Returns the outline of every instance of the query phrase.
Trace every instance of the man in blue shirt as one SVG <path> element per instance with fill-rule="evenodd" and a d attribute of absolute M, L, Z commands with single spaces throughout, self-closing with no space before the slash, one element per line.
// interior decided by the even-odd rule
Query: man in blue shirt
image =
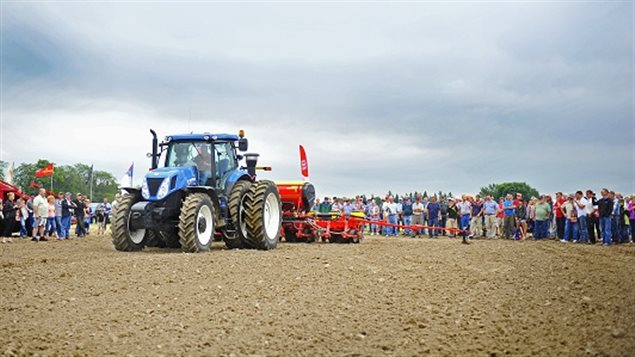
<path fill-rule="evenodd" d="M 504 230 L 504 235 L 506 239 L 512 239 L 515 227 L 515 206 L 513 202 L 513 197 L 511 194 L 507 194 L 504 203 L 503 201 L 504 219 L 504 224 L 503 222 Z"/>
<path fill-rule="evenodd" d="M 439 228 L 440 214 L 440 206 L 438 202 L 437 204 L 436 196 L 433 196 L 427 206 L 428 218 L 429 226 L 435 228 Z M 428 232 L 430 238 L 434 237 L 438 237 L 439 233 L 439 229 L 429 229 Z"/>
<path fill-rule="evenodd" d="M 406 198 L 403 203 L 402 206 L 403 222 L 404 226 L 409 226 L 412 224 L 413 206 L 409 198 Z M 407 228 L 406 230 L 405 228 L 405 234 L 414 237 L 413 230 Z"/>
<path fill-rule="evenodd" d="M 485 199 L 482 210 L 485 220 L 485 226 L 487 238 L 492 239 L 496 239 L 496 215 L 498 212 L 498 204 L 488 195 Z"/>

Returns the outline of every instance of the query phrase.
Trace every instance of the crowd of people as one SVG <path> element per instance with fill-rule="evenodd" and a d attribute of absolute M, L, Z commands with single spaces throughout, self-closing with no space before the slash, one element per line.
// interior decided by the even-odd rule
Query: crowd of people
<path fill-rule="evenodd" d="M 404 197 L 396 200 L 390 194 L 384 199 L 365 199 L 359 196 L 353 199 L 325 197 L 322 201 L 316 200 L 311 210 L 317 213 L 329 214 L 335 211 L 350 217 L 354 212 L 363 213 L 370 223 L 365 229 L 366 234 L 390 236 L 406 235 L 416 237 L 462 236 L 464 241 L 471 238 L 506 239 L 558 239 L 564 243 L 594 244 L 599 241 L 604 245 L 632 243 L 635 236 L 635 195 L 627 197 L 603 188 L 598 199 L 592 190 L 580 191 L 567 195 L 559 192 L 553 197 L 549 195 L 525 198 L 519 193 L 498 198 L 464 195 L 459 198 L 443 196 L 421 197 Z M 122 197 L 118 193 L 111 204 L 106 197 L 100 205 L 92 206 L 89 198 L 78 192 L 73 200 L 71 192 L 48 195 L 45 189 L 40 189 L 38 195 L 17 197 L 11 192 L 7 193 L 5 200 L 0 202 L 2 243 L 11 243 L 13 232 L 18 231 L 20 238 L 30 237 L 34 241 L 62 240 L 71 238 L 71 226 L 75 225 L 74 236 L 81 238 L 87 236 L 92 221 L 97 223 L 97 235 L 105 234 L 109 220 Z"/>
<path fill-rule="evenodd" d="M 24 196 L 18 197 L 12 192 L 8 192 L 4 201 L 0 201 L 2 243 L 12 243 L 13 232 L 19 232 L 19 237 L 25 239 L 29 237 L 36 242 L 53 240 L 62 240 L 71 238 L 71 228 L 74 224 L 74 237 L 83 238 L 88 234 L 92 222 L 97 222 L 97 235 L 105 234 L 110 217 L 122 198 L 118 193 L 111 205 L 107 197 L 98 205 L 91 205 L 91 199 L 78 192 L 73 200 L 71 192 L 64 193 L 60 192 L 56 195 L 49 194 L 42 188 L 35 197 Z"/>
<path fill-rule="evenodd" d="M 396 200 L 390 194 L 384 199 L 373 199 L 367 200 L 359 196 L 353 199 L 330 197 L 316 200 L 312 208 L 315 213 L 327 214 L 334 211 L 349 216 L 355 212 L 363 212 L 371 223 L 365 229 L 367 234 L 390 236 L 404 235 L 419 237 L 427 235 L 431 238 L 436 238 L 442 235 L 452 237 L 462 235 L 465 241 L 471 238 L 508 239 L 523 240 L 529 238 L 537 240 L 546 239 L 557 239 L 564 243 L 573 243 L 594 244 L 599 241 L 604 245 L 632 243 L 635 236 L 635 196 L 625 197 L 607 189 L 602 189 L 599 199 L 592 190 L 580 191 L 567 195 L 559 192 L 553 197 L 549 195 L 525 198 L 519 193 L 511 194 L 501 197 L 463 195 L 459 198 L 443 196 L 421 197 L 404 197 Z"/>

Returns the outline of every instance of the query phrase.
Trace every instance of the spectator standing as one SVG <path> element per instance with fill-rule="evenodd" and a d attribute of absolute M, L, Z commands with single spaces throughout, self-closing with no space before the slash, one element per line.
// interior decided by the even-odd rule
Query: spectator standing
<path fill-rule="evenodd" d="M 484 237 L 483 230 L 483 202 L 481 199 L 480 195 L 476 195 L 474 200 L 472 203 L 472 211 L 470 225 L 470 229 L 473 235 L 477 237 Z"/>
<path fill-rule="evenodd" d="M 411 226 L 412 224 L 413 210 L 413 204 L 411 203 L 409 198 L 405 198 L 403 205 L 402 203 L 403 220 L 403 224 L 406 226 Z M 408 228 L 406 229 L 405 230 L 405 234 L 408 235 L 415 236 L 414 231 L 409 228 Z"/>
<path fill-rule="evenodd" d="M 86 213 L 85 209 L 86 207 L 84 203 L 84 199 L 82 194 L 78 193 L 74 202 L 74 212 L 77 223 L 76 230 L 76 236 L 81 238 L 85 237 L 86 233 L 85 226 L 85 213 Z"/>
<path fill-rule="evenodd" d="M 492 239 L 496 239 L 496 215 L 498 211 L 498 204 L 494 201 L 490 195 L 486 195 L 482 210 L 485 220 L 485 227 L 487 238 Z"/>
<path fill-rule="evenodd" d="M 6 199 L 2 205 L 3 226 L 2 243 L 12 243 L 12 235 L 14 226 L 16 222 L 16 216 L 15 195 L 13 192 L 7 192 Z"/>
<path fill-rule="evenodd" d="M 515 214 L 515 219 L 517 223 L 516 226 L 521 230 L 519 235 L 521 240 L 525 239 L 527 232 L 527 223 L 526 219 L 527 215 L 527 209 L 522 198 L 517 200 Z"/>
<path fill-rule="evenodd" d="M 46 238 L 50 238 L 54 237 L 59 239 L 59 236 L 57 234 L 57 230 L 55 218 L 55 198 L 52 194 L 47 197 L 48 205 L 48 214 L 46 222 L 45 231 Z"/>
<path fill-rule="evenodd" d="M 601 234 L 599 224 L 599 218 L 597 208 L 597 202 L 595 194 L 592 190 L 586 190 L 587 206 L 587 222 L 589 238 L 592 245 L 596 243 L 596 231 L 597 233 L 597 237 L 601 240 Z"/>
<path fill-rule="evenodd" d="M 70 232 L 72 216 L 74 215 L 74 210 L 76 207 L 75 203 L 72 200 L 72 196 L 70 192 L 68 192 L 64 195 L 64 199 L 62 201 L 62 234 L 60 237 L 63 239 L 70 239 Z"/>
<path fill-rule="evenodd" d="M 331 205 L 329 197 L 325 197 L 322 203 L 320 204 L 319 209 L 319 213 L 327 214 L 331 212 Z M 113 215 L 116 210 L 116 206 L 118 205 L 119 199 L 118 201 L 116 196 L 115 200 L 112 205 L 112 213 Z"/>
<path fill-rule="evenodd" d="M 376 200 L 371 200 L 369 211 L 369 213 L 371 224 L 370 227 L 371 231 L 370 235 L 379 235 L 379 232 L 377 223 L 371 223 L 373 222 L 378 222 L 380 219 L 380 209 L 377 205 L 375 201 Z"/>
<path fill-rule="evenodd" d="M 564 238 L 565 226 L 565 222 L 566 220 L 562 209 L 561 208 L 563 204 L 567 201 L 564 197 L 563 192 L 556 192 L 556 199 L 553 208 L 555 212 L 556 222 L 556 229 L 558 239 L 562 240 Z"/>
<path fill-rule="evenodd" d="M 504 229 L 504 234 L 505 238 L 510 239 L 513 237 L 515 226 L 514 220 L 515 216 L 515 206 L 512 199 L 513 196 L 511 194 L 507 194 L 504 202 L 503 203 L 504 219 L 503 223 Z"/>
<path fill-rule="evenodd" d="M 631 195 L 630 200 L 627 207 L 627 211 L 629 215 L 629 220 L 631 232 L 631 243 L 635 242 L 635 195 Z"/>
<path fill-rule="evenodd" d="M 613 201 L 614 200 L 610 199 L 608 190 L 605 188 L 601 190 L 601 196 L 603 197 L 597 200 L 599 219 L 600 217 L 600 223 L 603 245 L 607 246 L 611 244 L 612 236 L 611 228 L 612 220 L 613 205 Z"/>
<path fill-rule="evenodd" d="M 574 203 L 575 205 L 579 230 L 579 243 L 589 244 L 589 236 L 587 224 L 587 206 L 588 202 L 581 191 L 577 191 L 575 195 Z"/>
<path fill-rule="evenodd" d="M 537 240 L 544 239 L 548 237 L 548 233 L 549 221 L 551 214 L 551 206 L 546 202 L 546 198 L 544 195 L 540 195 L 539 202 L 535 206 L 535 215 L 534 234 L 534 238 Z"/>
<path fill-rule="evenodd" d="M 447 199 L 445 195 L 441 195 L 439 204 L 440 214 L 440 222 L 439 224 L 440 228 L 446 228 L 446 226 L 448 215 L 448 211 L 449 205 Z M 443 235 L 445 236 L 447 235 L 447 231 L 443 230 L 442 231 Z M 428 217 L 430 217 L 430 214 L 428 214 Z M 431 222 L 429 225 L 432 226 Z"/>
<path fill-rule="evenodd" d="M 578 235 L 578 228 L 577 215 L 574 202 L 574 195 L 569 195 L 565 203 L 560 206 L 560 210 L 561 210 L 565 219 L 565 231 L 564 236 L 561 242 L 566 243 L 572 241 L 577 243 Z"/>
<path fill-rule="evenodd" d="M 33 199 L 33 211 L 34 219 L 32 235 L 33 235 L 32 241 L 48 241 L 44 233 L 46 221 L 47 221 L 49 208 L 48 201 L 46 197 L 46 189 L 41 188 L 38 195 Z"/>
<path fill-rule="evenodd" d="M 467 195 L 462 195 L 462 198 L 458 205 L 460 216 L 460 229 L 466 231 L 470 228 L 469 226 L 472 214 L 472 205 L 470 201 L 466 196 Z M 470 236 L 474 235 L 471 231 Z"/>
<path fill-rule="evenodd" d="M 85 224 L 84 227 L 85 235 L 89 235 L 90 233 L 90 226 L 92 221 L 93 215 L 93 211 L 91 207 L 90 206 L 91 202 L 90 199 L 86 198 L 84 199 L 85 211 L 85 221 L 84 219 Z"/>
<path fill-rule="evenodd" d="M 425 224 L 424 219 L 424 214 L 425 206 L 421 200 L 421 196 L 417 196 L 414 204 L 413 205 L 413 213 L 412 224 L 421 226 Z M 424 229 L 418 227 L 415 231 L 415 236 L 424 235 L 425 233 Z"/>
<path fill-rule="evenodd" d="M 428 229 L 428 234 L 430 238 L 437 238 L 440 234 L 440 230 L 437 228 L 440 228 L 441 215 L 441 204 L 437 202 L 436 196 L 432 196 L 429 203 L 428 202 L 427 210 L 429 225 L 432 229 Z M 447 215 L 447 208 L 446 213 Z"/>
<path fill-rule="evenodd" d="M 534 226 L 535 228 L 535 211 L 537 200 L 535 197 L 531 197 L 528 203 L 527 208 L 527 230 L 528 234 L 530 232 L 535 235 Z"/>
<path fill-rule="evenodd" d="M 17 204 L 20 226 L 20 238 L 26 238 L 28 234 L 27 226 L 26 226 L 29 214 L 26 204 L 26 200 L 24 198 L 20 197 L 17 202 Z"/>
<path fill-rule="evenodd" d="M 392 196 L 388 196 L 386 202 L 383 203 L 382 210 L 384 214 L 384 219 L 387 223 L 392 224 L 397 224 L 397 205 L 394 201 Z M 384 234 L 387 236 L 396 236 L 397 232 L 395 228 L 386 226 L 384 229 Z"/>
<path fill-rule="evenodd" d="M 612 218 L 611 225 L 612 239 L 613 243 L 617 244 L 621 242 L 620 221 L 620 217 L 619 200 L 616 196 L 615 191 L 609 191 L 609 199 L 613 202 L 612 211 Z"/>
<path fill-rule="evenodd" d="M 496 222 L 497 236 L 504 236 L 503 228 L 504 216 L 505 216 L 503 207 L 504 199 L 503 197 L 500 197 L 498 203 L 498 209 L 496 217 Z"/>
<path fill-rule="evenodd" d="M 55 218 L 55 222 L 57 237 L 57 238 L 61 240 L 63 227 L 62 226 L 62 209 L 63 193 L 61 192 L 60 191 L 54 201 L 55 206 L 55 210 L 54 214 Z"/>
<path fill-rule="evenodd" d="M 336 212 L 342 213 L 342 208 L 343 206 L 341 200 L 336 197 L 333 198 L 333 203 L 331 206 L 331 211 Z"/>
<path fill-rule="evenodd" d="M 450 238 L 454 238 L 457 234 L 456 230 L 458 229 L 459 209 L 456 205 L 456 201 L 452 198 L 449 198 L 449 203 L 447 212 L 448 216 L 445 228 L 449 230 L 449 234 Z"/>

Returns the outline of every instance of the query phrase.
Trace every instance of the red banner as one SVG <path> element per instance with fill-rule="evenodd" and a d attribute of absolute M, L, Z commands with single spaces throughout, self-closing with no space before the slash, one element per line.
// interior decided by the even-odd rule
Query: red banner
<path fill-rule="evenodd" d="M 37 171 L 36 171 L 35 175 L 37 178 L 51 176 L 53 175 L 54 166 L 52 162 L 45 167 Z"/>
<path fill-rule="evenodd" d="M 308 162 L 306 154 L 304 147 L 301 145 L 299 146 L 300 156 L 300 160 L 301 172 L 302 176 L 306 178 L 309 176 L 308 167 Z"/>

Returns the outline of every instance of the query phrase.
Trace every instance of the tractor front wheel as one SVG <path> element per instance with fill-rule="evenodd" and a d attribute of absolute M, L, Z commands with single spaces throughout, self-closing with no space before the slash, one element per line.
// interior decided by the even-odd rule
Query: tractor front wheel
<path fill-rule="evenodd" d="M 243 202 L 243 206 L 247 239 L 256 249 L 267 250 L 276 248 L 281 228 L 282 221 L 281 204 L 280 198 L 277 187 L 272 181 L 262 180 L 251 185 L 250 189 L 245 195 Z"/>
<path fill-rule="evenodd" d="M 180 245 L 183 251 L 192 253 L 209 251 L 212 243 L 212 239 L 214 232 L 214 207 L 212 201 L 206 194 L 200 193 L 194 193 L 187 196 L 182 206 L 179 218 L 178 233 Z"/>
<path fill-rule="evenodd" d="M 131 209 L 134 204 L 140 200 L 140 195 L 132 193 L 124 196 L 121 202 L 118 206 L 113 218 L 111 227 L 112 237 L 112 241 L 116 250 L 123 251 L 139 251 L 143 249 L 146 241 L 146 229 L 131 229 L 129 224 L 131 215 Z"/>

